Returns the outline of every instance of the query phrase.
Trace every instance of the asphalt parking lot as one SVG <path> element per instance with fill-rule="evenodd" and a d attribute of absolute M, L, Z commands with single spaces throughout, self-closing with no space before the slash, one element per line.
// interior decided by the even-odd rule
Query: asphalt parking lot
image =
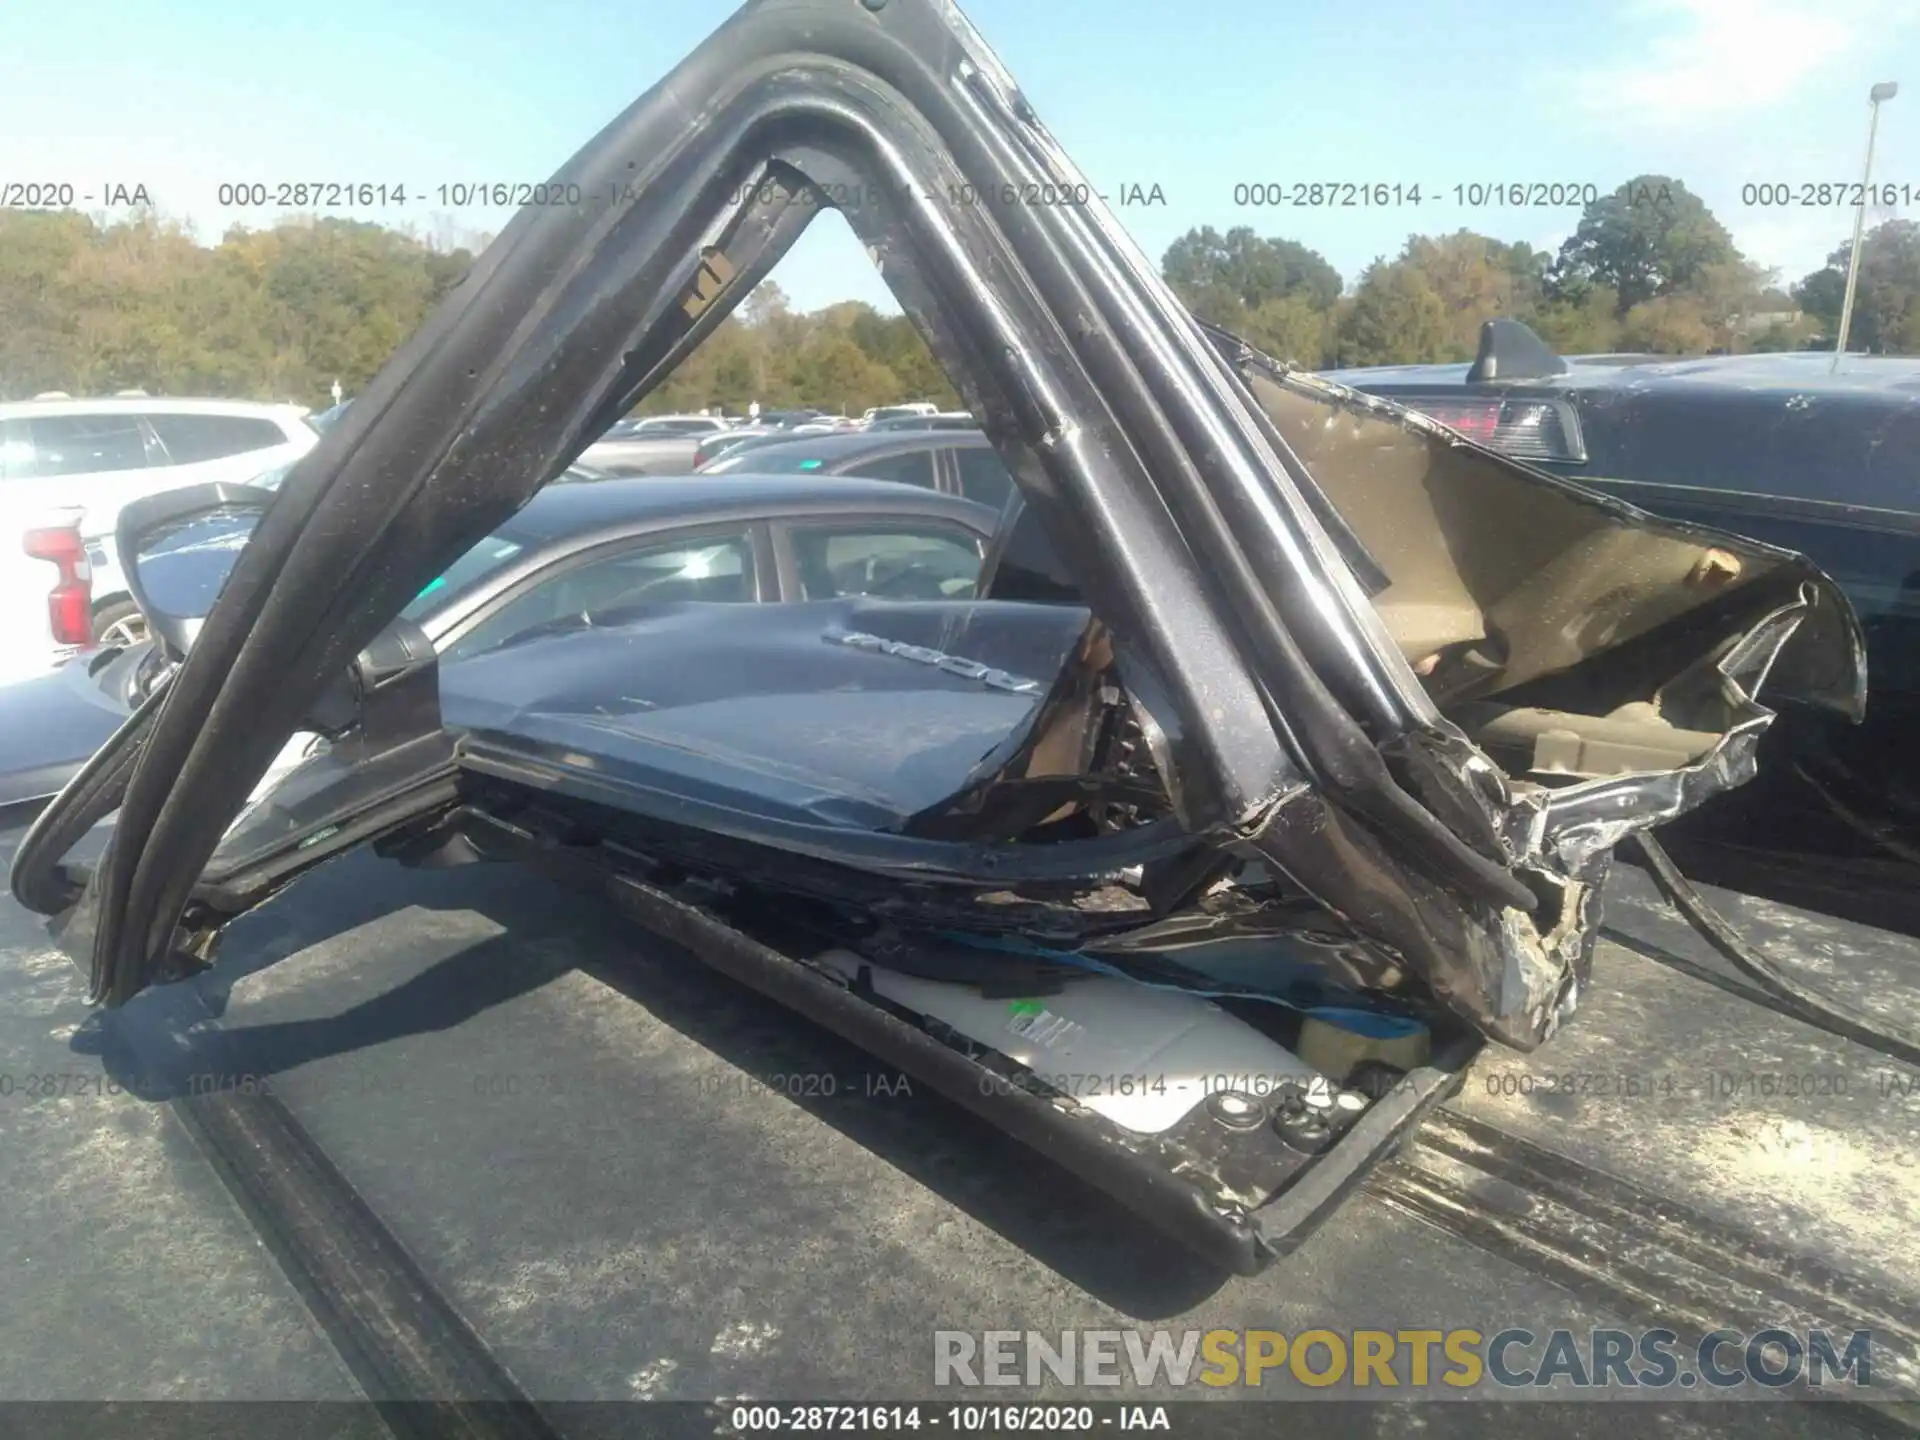
<path fill-rule="evenodd" d="M 1794 1295 L 1733 1274 L 1688 1288 L 1678 1277 L 1704 1257 L 1680 1253 L 1636 1280 L 1601 1218 L 1549 1225 L 1559 1197 L 1521 1194 L 1488 1163 L 1416 1146 L 1287 1260 L 1252 1280 L 1208 1272 L 1074 1179 L 932 1094 L 582 900 L 508 866 L 419 874 L 360 854 L 322 870 L 231 929 L 187 1028 L 142 998 L 104 1024 L 88 1016 L 81 977 L 28 913 L 0 901 L 0 1031 L 14 1076 L 0 1110 L 0 1162 L 13 1184 L 0 1232 L 13 1301 L 0 1319 L 0 1399 L 353 1399 L 360 1386 L 305 1302 L 124 1038 L 128 1027 L 171 1025 L 211 1070 L 251 1076 L 281 1099 L 528 1395 L 539 1401 L 927 1398 L 936 1330 L 1115 1328 L 1592 1328 L 1713 1301 L 1736 1328 L 1785 1320 Z M 1892 1063 L 1750 1003 L 1696 954 L 1696 975 L 1607 942 L 1582 1022 L 1539 1056 L 1485 1056 L 1442 1122 L 1472 1139 L 1493 1131 L 1592 1168 L 1687 1217 L 1799 1253 L 1840 1276 L 1820 1293 L 1915 1314 L 1911 1241 L 1920 1213 L 1920 1095 L 1899 1088 Z M 1889 937 L 1768 914 L 1812 968 L 1900 1005 L 1906 960 Z M 1763 1404 L 1681 1410 L 1698 1433 L 1832 1434 L 1829 1407 Z M 1633 945 L 1689 956 L 1692 937 L 1631 875 L 1609 921 Z M 1530 1406 L 1432 1420 L 1432 1406 L 1341 1412 L 1357 1434 L 1520 1427 Z M 1791 1100 L 1760 1095 L 1760 1072 L 1847 1075 Z M 1612 1429 L 1614 1405 L 1562 1405 L 1555 1432 Z M 1677 1076 L 1661 1094 L 1586 1078 L 1623 1073 Z M 1913 1378 L 1899 1336 L 1883 1342 L 1883 1376 Z M 1751 1271 L 1782 1268 L 1763 1247 Z"/>

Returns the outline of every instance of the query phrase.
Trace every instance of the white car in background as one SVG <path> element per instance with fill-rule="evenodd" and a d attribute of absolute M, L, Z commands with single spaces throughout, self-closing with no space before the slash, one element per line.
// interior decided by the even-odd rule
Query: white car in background
<path fill-rule="evenodd" d="M 869 426 L 875 422 L 902 418 L 931 416 L 938 413 L 938 407 L 932 403 L 921 401 L 868 408 L 857 423 Z"/>
<path fill-rule="evenodd" d="M 121 506 L 133 499 L 175 487 L 211 481 L 245 482 L 265 469 L 297 459 L 319 439 L 302 405 L 134 395 L 91 399 L 57 398 L 0 404 L 0 683 L 41 673 L 136 614 L 119 575 L 111 539 Z"/>

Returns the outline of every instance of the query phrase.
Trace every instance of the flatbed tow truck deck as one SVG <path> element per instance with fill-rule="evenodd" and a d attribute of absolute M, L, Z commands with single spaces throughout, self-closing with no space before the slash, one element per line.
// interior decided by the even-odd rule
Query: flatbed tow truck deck
<path fill-rule="evenodd" d="M 516 866 L 413 873 L 360 854 L 323 869 L 232 929 L 216 969 L 89 1020 L 81 977 L 30 914 L 0 901 L 0 1026 L 14 1071 L 0 1137 L 12 1201 L 0 1226 L 11 1290 L 0 1351 L 0 1399 L 15 1400 L 331 1400 L 433 1394 L 512 1403 L 454 1416 L 430 1407 L 275 1407 L 271 1434 L 635 1434 L 636 1412 L 595 1402 L 665 1399 L 703 1403 L 647 1418 L 646 1433 L 725 1433 L 735 1400 L 1006 1402 L 1034 1392 L 934 1390 L 934 1331 L 1506 1328 L 1871 1329 L 1878 1403 L 1700 1403 L 1680 1390 L 1623 1403 L 1322 1407 L 1313 1423 L 1341 1434 L 1619 1432 L 1784 1435 L 1907 1433 L 1920 1380 L 1920 1295 L 1910 1238 L 1920 1229 L 1920 1079 L 1893 1060 L 1781 1014 L 1715 958 L 1636 870 L 1617 875 L 1592 993 L 1571 1028 L 1534 1056 L 1489 1048 L 1445 1107 L 1297 1252 L 1250 1280 L 1208 1271 L 1064 1171 L 848 1045 Z M 1741 928 L 1826 990 L 1893 1017 L 1920 983 L 1907 939 L 1713 892 Z M 103 1413 L 14 1405 L 15 1433 L 98 1433 Z M 1040 1393 L 1054 1400 L 1194 1401 L 1206 1386 Z M 1266 1434 L 1272 1423 L 1251 1406 L 1229 1406 L 1203 1432 Z M 197 1408 L 182 1433 L 213 1433 L 221 1411 Z M 203 1075 L 252 1078 L 206 1094 Z"/>

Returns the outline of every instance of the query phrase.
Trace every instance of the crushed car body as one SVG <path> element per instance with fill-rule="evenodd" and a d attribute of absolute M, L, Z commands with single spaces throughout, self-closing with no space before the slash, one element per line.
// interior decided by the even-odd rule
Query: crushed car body
<path fill-rule="evenodd" d="M 1835 585 L 1796 554 L 1638 512 L 1485 449 L 1394 405 L 1291 370 L 1189 317 L 1103 205 L 1043 203 L 1089 187 L 959 11 L 936 0 L 789 0 L 747 5 L 559 172 L 587 203 L 524 211 L 279 489 L 170 678 L 37 822 L 15 863 L 14 893 L 59 921 L 109 1005 L 209 962 L 221 927 L 311 866 L 362 842 L 415 865 L 518 859 L 615 902 L 652 930 L 939 1087 L 1237 1270 L 1288 1249 L 1456 1076 L 1483 1036 L 1527 1050 L 1546 1042 L 1583 996 L 1612 847 L 1749 776 L 1768 689 L 1858 716 L 1866 685 L 1858 622 Z M 667 604 L 528 635 L 441 672 L 430 648 L 391 623 L 407 601 L 672 371 L 828 206 L 844 214 L 1019 482 L 970 598 L 800 603 L 744 623 L 729 607 Z M 1159 1074 L 1193 1003 L 1234 1019 L 1218 1071 L 1184 1058 L 1185 1101 L 1148 1123 L 1058 1077 Z M 61 863 L 80 831 L 118 810 L 97 867 Z M 1116 1042 L 1129 997 L 1165 996 L 1166 1020 Z M 320 737 L 284 765 L 292 736 Z"/>

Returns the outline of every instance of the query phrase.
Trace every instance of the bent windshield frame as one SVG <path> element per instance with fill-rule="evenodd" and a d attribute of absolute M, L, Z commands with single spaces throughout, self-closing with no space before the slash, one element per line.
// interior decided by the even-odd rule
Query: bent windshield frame
<path fill-rule="evenodd" d="M 1591 876 L 1539 877 L 1545 820 L 1515 804 L 1498 769 L 1441 713 L 1390 634 L 1333 523 L 1334 510 L 1230 356 L 1195 323 L 950 0 L 753 0 L 565 165 L 554 181 L 582 204 L 525 208 L 282 486 L 155 716 L 99 876 L 96 987 L 121 999 L 146 983 L 219 836 L 292 732 L 393 617 L 665 380 L 745 298 L 824 208 L 840 211 L 1000 455 L 1110 644 L 1112 670 L 1146 727 L 1178 826 L 1213 845 L 1254 845 L 1320 902 L 1395 952 L 1420 957 L 1467 1013 L 1534 1044 L 1555 1025 L 1585 931 L 1551 923 Z M 1787 598 L 1738 663 L 1763 672 L 1797 618 Z M 1633 797 L 1644 813 L 1663 800 L 1649 788 Z"/>

